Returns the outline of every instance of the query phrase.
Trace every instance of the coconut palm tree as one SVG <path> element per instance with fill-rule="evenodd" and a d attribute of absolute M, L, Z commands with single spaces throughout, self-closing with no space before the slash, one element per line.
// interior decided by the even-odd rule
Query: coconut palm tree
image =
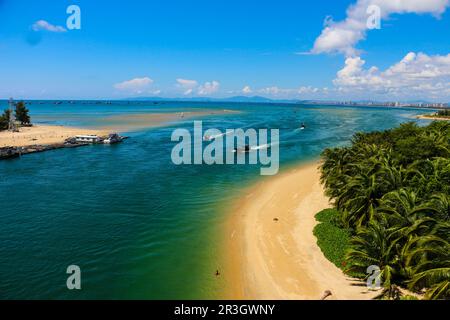
<path fill-rule="evenodd" d="M 443 221 L 450 222 L 450 196 L 447 194 L 441 193 L 437 193 L 439 194 L 434 194 L 431 198 L 430 202 L 428 204 L 428 208 L 429 208 L 431 212 L 433 212 L 436 219 Z"/>
<path fill-rule="evenodd" d="M 362 173 L 350 178 L 340 195 L 336 197 L 336 205 L 338 210 L 347 211 L 349 212 L 351 223 L 354 227 L 366 226 L 373 218 L 377 207 L 379 206 L 379 202 L 382 196 L 381 185 L 378 183 L 376 174 L 369 174 Z"/>
<path fill-rule="evenodd" d="M 349 272 L 365 273 L 369 266 L 374 265 L 380 268 L 380 272 L 381 284 L 384 289 L 380 297 L 385 296 L 390 298 L 396 296 L 395 283 L 395 276 L 399 273 L 398 266 L 398 258 L 396 248 L 398 240 L 393 236 L 392 231 L 381 224 L 373 222 L 366 227 L 359 229 L 356 236 L 351 240 L 352 248 L 346 253 L 346 259 L 350 266 L 346 271 Z"/>
<path fill-rule="evenodd" d="M 321 178 L 327 194 L 333 201 L 339 212 L 339 220 L 342 226 L 352 229 L 351 247 L 346 254 L 348 265 L 347 271 L 365 273 L 367 267 L 371 265 L 380 266 L 384 289 L 380 297 L 397 298 L 399 291 L 397 286 L 406 286 L 415 291 L 426 290 L 426 297 L 431 299 L 449 298 L 450 283 L 449 272 L 450 208 L 450 123 L 433 123 L 427 127 L 421 127 L 409 122 L 396 129 L 380 132 L 355 134 L 351 146 L 325 150 L 323 154 L 322 174 Z"/>
<path fill-rule="evenodd" d="M 414 266 L 412 275 L 412 279 L 408 283 L 408 287 L 413 290 L 427 289 L 425 297 L 428 299 L 446 299 L 450 298 L 450 246 L 447 240 L 434 236 L 429 236 L 423 238 L 418 241 L 418 246 L 410 252 L 407 263 Z M 412 265 L 411 261 L 415 261 L 416 263 Z"/>

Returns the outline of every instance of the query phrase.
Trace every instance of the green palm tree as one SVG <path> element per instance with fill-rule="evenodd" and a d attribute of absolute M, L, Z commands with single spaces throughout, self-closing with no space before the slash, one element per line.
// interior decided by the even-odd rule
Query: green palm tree
<path fill-rule="evenodd" d="M 430 210 L 434 213 L 434 215 L 438 220 L 450 222 L 450 196 L 447 194 L 441 193 L 437 193 L 439 194 L 434 194 L 431 198 L 431 199 L 427 205 Z"/>
<path fill-rule="evenodd" d="M 426 293 L 425 297 L 428 299 L 446 299 L 450 298 L 450 246 L 447 240 L 434 236 L 427 236 L 417 241 L 418 245 L 414 249 L 410 251 L 407 262 L 410 265 L 414 266 L 412 275 L 412 279 L 408 283 L 408 287 L 412 290 L 426 289 Z"/>
<path fill-rule="evenodd" d="M 450 197 L 450 123 L 439 123 L 435 122 L 427 127 L 420 127 L 413 123 L 402 124 L 399 128 L 382 132 L 360 133 L 355 135 L 350 146 L 344 148 L 326 149 L 322 155 L 323 162 L 321 179 L 325 187 L 326 193 L 333 201 L 339 212 L 339 220 L 344 227 L 352 229 L 351 249 L 347 252 L 346 257 L 349 264 L 347 271 L 365 273 L 367 266 L 376 265 L 380 267 L 384 289 L 380 297 L 398 298 L 399 291 L 397 286 L 407 286 L 412 290 L 419 291 L 426 290 L 426 298 L 435 299 L 449 298 L 449 281 Z"/>
<path fill-rule="evenodd" d="M 359 229 L 356 236 L 351 241 L 352 248 L 346 253 L 346 261 L 350 264 L 346 272 L 364 273 L 369 266 L 374 265 L 380 267 L 380 275 L 382 282 L 383 291 L 380 297 L 385 296 L 391 298 L 396 296 L 397 291 L 395 287 L 395 278 L 399 271 L 398 257 L 396 249 L 398 240 L 393 235 L 392 231 L 379 223 L 371 222 L 368 227 Z"/>
<path fill-rule="evenodd" d="M 377 180 L 376 174 L 368 175 L 363 173 L 353 177 L 351 177 L 344 188 L 336 199 L 336 205 L 338 210 L 347 211 L 349 212 L 350 224 L 356 228 L 366 226 L 373 218 L 377 207 L 382 196 L 381 187 Z"/>
<path fill-rule="evenodd" d="M 417 188 L 419 193 L 425 196 L 438 192 L 450 193 L 450 159 L 440 158 L 436 158 L 432 160 L 416 161 L 411 165 L 411 169 L 416 172 L 416 177 L 411 180 L 411 186 L 413 185 Z"/>

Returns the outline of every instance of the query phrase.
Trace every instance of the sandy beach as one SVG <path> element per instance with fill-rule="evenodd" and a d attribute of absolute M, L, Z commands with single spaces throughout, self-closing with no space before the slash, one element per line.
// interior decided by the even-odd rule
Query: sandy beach
<path fill-rule="evenodd" d="M 223 114 L 234 114 L 240 112 L 231 110 L 204 110 L 200 111 L 192 111 L 172 113 L 148 113 L 128 115 L 112 116 L 103 118 L 99 126 L 95 129 L 87 128 L 80 128 L 64 126 L 46 125 L 35 125 L 31 127 L 21 127 L 18 132 L 0 131 L 0 147 L 22 147 L 34 145 L 46 145 L 62 143 L 68 138 L 78 135 L 91 135 L 106 136 L 110 133 L 115 132 L 128 132 L 148 128 L 161 127 L 174 122 L 190 119 L 200 118 L 205 116 Z"/>
<path fill-rule="evenodd" d="M 229 276 L 226 299 L 282 299 L 315 300 L 321 298 L 325 290 L 330 290 L 333 294 L 327 299 L 369 299 L 374 297 L 376 293 L 368 291 L 364 283 L 347 277 L 343 272 L 326 259 L 317 245 L 313 230 L 316 224 L 315 215 L 323 209 L 330 207 L 319 180 L 320 174 L 318 169 L 319 163 L 315 162 L 292 169 L 276 176 L 264 180 L 248 190 L 241 200 L 235 203 L 227 231 L 226 243 L 230 258 L 227 268 Z"/>
<path fill-rule="evenodd" d="M 440 117 L 432 115 L 420 115 L 415 118 L 420 119 L 431 120 L 440 121 L 450 121 L 450 117 Z"/>
<path fill-rule="evenodd" d="M 77 135 L 96 135 L 103 136 L 108 135 L 109 132 L 104 130 L 97 130 L 60 126 L 38 125 L 30 127 L 24 127 L 20 128 L 19 132 L 0 131 L 0 147 L 21 147 L 35 145 L 47 145 L 60 143 L 64 142 L 68 138 Z"/>

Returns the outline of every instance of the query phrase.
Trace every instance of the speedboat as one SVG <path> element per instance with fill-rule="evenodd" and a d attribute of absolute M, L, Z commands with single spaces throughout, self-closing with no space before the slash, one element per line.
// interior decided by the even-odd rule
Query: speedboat
<path fill-rule="evenodd" d="M 244 145 L 246 146 L 240 148 L 236 148 L 232 151 L 236 153 L 237 152 L 249 153 L 251 151 L 251 147 L 248 145 Z"/>

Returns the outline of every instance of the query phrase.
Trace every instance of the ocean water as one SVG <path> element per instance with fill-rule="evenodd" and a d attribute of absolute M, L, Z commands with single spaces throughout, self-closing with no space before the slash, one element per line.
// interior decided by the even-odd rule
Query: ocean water
<path fill-rule="evenodd" d="M 175 144 L 170 138 L 174 128 L 193 129 L 193 119 L 166 125 L 168 126 L 126 133 L 132 138 L 121 144 L 109 146 L 98 145 L 72 149 L 63 149 L 28 155 L 19 159 L 0 162 L 0 299 L 209 299 L 222 298 L 227 274 L 215 278 L 215 271 L 222 268 L 227 253 L 223 241 L 223 228 L 231 202 L 241 195 L 244 189 L 260 178 L 259 165 L 194 165 L 176 166 L 171 161 L 171 151 Z M 111 105 L 88 103 L 78 101 L 72 104 L 34 103 L 29 106 L 34 123 L 94 127 L 112 115 L 154 112 L 174 112 L 197 109 L 240 110 L 239 114 L 215 115 L 202 118 L 204 129 L 263 128 L 280 129 L 280 151 L 281 169 L 318 157 L 324 148 L 346 144 L 355 132 L 388 129 L 408 120 L 427 124 L 428 120 L 415 120 L 414 116 L 424 112 L 416 109 L 397 109 L 366 107 L 345 107 L 269 104 L 146 102 L 116 102 Z M 69 291 L 66 286 L 68 265 L 79 265 L 82 273 L 82 290 Z M 307 130 L 297 130 L 302 121 L 307 125 Z"/>

